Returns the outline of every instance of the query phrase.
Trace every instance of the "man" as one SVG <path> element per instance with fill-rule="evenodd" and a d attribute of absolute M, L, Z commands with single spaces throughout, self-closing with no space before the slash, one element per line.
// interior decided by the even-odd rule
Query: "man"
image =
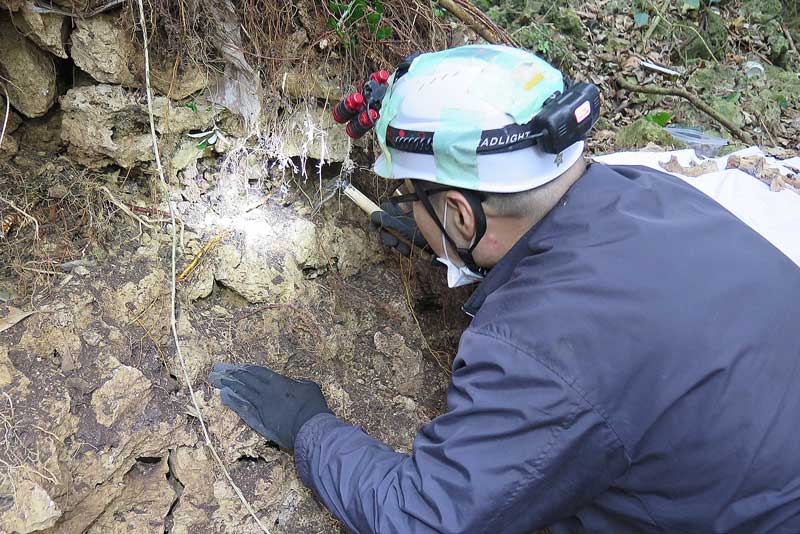
<path fill-rule="evenodd" d="M 224 401 L 254 429 L 294 453 L 299 476 L 348 527 L 358 533 L 527 533 L 546 526 L 553 532 L 677 532 L 708 533 L 800 532 L 800 338 L 794 333 L 800 313 L 800 271 L 786 256 L 708 197 L 674 177 L 646 168 L 584 163 L 582 141 L 573 139 L 588 111 L 559 72 L 529 53 L 504 47 L 476 46 L 423 55 L 397 70 L 382 107 L 377 133 L 383 151 L 375 170 L 388 179 L 406 179 L 413 190 L 413 217 L 421 234 L 447 266 L 450 286 L 484 278 L 463 309 L 474 318 L 461 339 L 448 394 L 448 411 L 418 431 L 411 455 L 400 454 L 331 414 L 316 383 L 290 380 L 261 367 L 218 365 L 211 376 Z M 384 227 L 404 226 L 387 215 Z M 560 121 L 569 127 L 539 129 Z M 559 116 L 558 105 L 573 106 Z"/>

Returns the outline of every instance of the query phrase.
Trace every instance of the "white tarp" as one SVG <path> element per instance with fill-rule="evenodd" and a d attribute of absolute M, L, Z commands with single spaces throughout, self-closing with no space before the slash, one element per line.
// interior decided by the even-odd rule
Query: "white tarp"
<path fill-rule="evenodd" d="M 756 178 L 738 169 L 725 170 L 728 156 L 715 159 L 720 170 L 697 177 L 690 177 L 670 172 L 708 195 L 764 237 L 800 266 L 800 194 L 786 189 L 776 192 L 771 191 L 770 187 Z M 684 168 L 699 160 L 692 149 L 667 152 L 623 152 L 594 157 L 595 161 L 615 165 L 644 165 L 667 173 L 659 164 L 668 162 L 675 155 Z M 766 161 L 786 175 L 800 169 L 800 157 L 782 161 L 767 157 Z M 755 146 L 731 154 L 741 156 L 764 156 L 763 152 Z"/>

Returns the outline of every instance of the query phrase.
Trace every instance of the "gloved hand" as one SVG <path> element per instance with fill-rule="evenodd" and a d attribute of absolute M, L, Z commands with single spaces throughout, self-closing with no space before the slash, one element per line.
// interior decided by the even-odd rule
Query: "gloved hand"
<path fill-rule="evenodd" d="M 296 436 L 304 423 L 319 413 L 332 413 L 327 404 L 318 384 L 312 381 L 296 380 L 280 375 L 265 367 L 253 365 L 238 365 L 217 363 L 209 377 L 212 384 L 221 390 L 220 394 L 224 405 L 233 410 L 256 432 L 285 449 L 293 450 Z"/>
<path fill-rule="evenodd" d="M 371 214 L 371 229 L 380 229 L 380 234 L 382 241 L 387 247 L 394 248 L 402 254 L 409 257 L 412 251 L 409 245 L 399 240 L 396 236 L 390 233 L 385 229 L 391 229 L 415 245 L 423 248 L 427 246 L 427 242 L 418 230 L 414 219 L 413 214 L 402 211 L 398 205 L 390 202 L 385 202 L 381 205 L 382 211 L 378 211 Z"/>

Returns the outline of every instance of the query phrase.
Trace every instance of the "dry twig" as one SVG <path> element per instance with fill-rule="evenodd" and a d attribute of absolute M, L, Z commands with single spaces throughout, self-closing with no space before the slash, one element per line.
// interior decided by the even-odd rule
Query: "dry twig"
<path fill-rule="evenodd" d="M 678 88 L 669 88 L 657 86 L 641 86 L 627 81 L 622 75 L 617 75 L 616 80 L 620 87 L 629 91 L 647 94 L 652 94 L 664 96 L 676 96 L 686 99 L 698 109 L 705 113 L 725 127 L 736 137 L 748 145 L 754 145 L 755 143 L 750 135 L 723 116 L 717 111 L 703 101 L 697 96 L 684 89 Z"/>
<path fill-rule="evenodd" d="M 140 224 L 144 226 L 149 229 L 153 229 L 153 226 L 138 216 L 124 203 L 115 198 L 113 194 L 104 186 L 101 186 L 101 190 L 107 195 L 112 203 L 118 207 L 124 212 Z"/>
<path fill-rule="evenodd" d="M 797 48 L 793 38 L 787 26 L 783 25 L 782 27 L 784 34 L 786 37 L 790 47 L 794 52 L 796 55 L 800 56 L 800 53 Z"/>
<path fill-rule="evenodd" d="M 269 530 L 258 517 L 252 507 L 233 480 L 212 443 L 188 373 L 186 363 L 182 353 L 180 341 L 177 330 L 177 321 L 176 288 L 177 282 L 176 271 L 177 237 L 177 226 L 174 207 L 171 199 L 167 198 L 170 213 L 172 241 L 171 258 L 171 303 L 170 324 L 175 344 L 177 356 L 181 366 L 183 377 L 189 392 L 197 418 L 201 427 L 206 445 L 229 483 L 250 515 L 264 533 L 269 534 Z M 153 109 L 148 46 L 148 37 L 144 11 L 143 0 L 138 0 L 139 14 L 143 37 L 143 48 L 145 64 L 145 85 L 152 142 L 155 160 L 164 194 L 168 197 L 168 188 L 158 148 L 158 139 L 156 133 Z"/>
<path fill-rule="evenodd" d="M 498 26 L 487 16 L 477 8 L 468 0 L 439 0 L 439 5 L 460 20 L 477 33 L 489 43 L 499 43 L 506 44 L 511 46 L 520 47 L 520 43 L 513 38 L 503 29 Z"/>
<path fill-rule="evenodd" d="M 176 279 L 179 282 L 183 281 L 197 266 L 204 255 L 213 247 L 227 236 L 229 232 L 224 232 L 217 235 L 208 240 L 198 252 L 192 260 Z"/>
<path fill-rule="evenodd" d="M 13 209 L 28 220 L 33 222 L 35 229 L 35 234 L 37 241 L 39 238 L 39 224 L 37 219 L 23 210 L 19 208 L 11 201 L 4 198 L 0 195 L 0 201 L 4 203 Z"/>

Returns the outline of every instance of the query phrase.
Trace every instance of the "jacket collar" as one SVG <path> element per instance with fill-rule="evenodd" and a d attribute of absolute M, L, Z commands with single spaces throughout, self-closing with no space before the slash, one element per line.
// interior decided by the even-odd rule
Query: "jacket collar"
<path fill-rule="evenodd" d="M 585 178 L 588 173 L 597 169 L 598 164 L 590 162 L 582 177 L 578 179 L 552 210 L 546 214 L 544 218 L 529 229 L 487 274 L 470 297 L 462 307 L 463 311 L 471 317 L 476 315 L 488 296 L 504 284 L 508 282 L 517 266 L 524 258 L 545 251 L 542 247 L 537 245 L 541 240 L 540 230 L 553 215 L 567 205 L 570 195 L 575 189 L 577 185 L 586 182 Z"/>
<path fill-rule="evenodd" d="M 462 310 L 471 317 L 475 316 L 489 295 L 503 285 L 509 280 L 520 261 L 535 252 L 531 245 L 534 235 L 537 231 L 542 221 L 540 221 L 528 230 L 487 274 L 470 297 L 463 306 Z M 567 199 L 566 195 L 551 212 L 564 204 Z M 550 215 L 549 212 L 545 219 Z"/>

